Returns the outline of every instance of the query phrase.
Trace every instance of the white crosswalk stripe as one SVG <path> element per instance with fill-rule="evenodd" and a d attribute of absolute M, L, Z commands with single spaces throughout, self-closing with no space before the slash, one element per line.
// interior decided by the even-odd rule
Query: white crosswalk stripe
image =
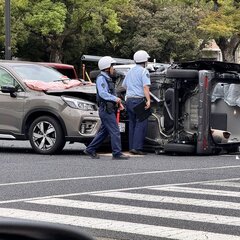
<path fill-rule="evenodd" d="M 179 211 L 151 208 L 138 207 L 125 205 L 94 202 L 64 199 L 50 198 L 52 199 L 48 199 L 29 201 L 31 203 L 47 205 L 67 207 L 83 209 L 88 209 L 98 211 L 104 211 L 118 213 L 122 213 L 140 215 L 154 217 L 165 218 L 169 218 L 183 220 L 191 221 L 202 222 L 214 223 L 219 222 L 223 224 L 235 226 L 240 226 L 240 218 L 236 217 L 216 215 L 212 214 L 198 213 L 189 212 L 185 211 Z"/>
<path fill-rule="evenodd" d="M 240 225 L 240 203 L 236 199 L 240 197 L 239 189 L 237 189 L 238 182 L 231 182 L 212 182 L 197 184 L 197 186 L 191 187 L 182 185 L 163 186 L 149 187 L 135 191 L 131 190 L 119 191 L 109 191 L 94 193 L 83 195 L 82 194 L 71 196 L 75 199 L 69 199 L 66 197 L 54 197 L 25 200 L 23 209 L 11 208 L 0 208 L 0 217 L 16 218 L 28 220 L 33 220 L 71 225 L 99 230 L 110 231 L 117 233 L 126 233 L 141 236 L 144 240 L 144 236 L 158 238 L 184 240 L 239 240 L 240 236 L 239 231 L 231 232 L 230 229 L 239 229 Z M 30 209 L 44 209 L 43 211 L 29 210 L 27 206 L 31 206 Z M 236 187 L 236 191 L 231 191 L 234 183 Z M 223 215 L 219 209 L 226 209 Z M 215 186 L 219 186 L 217 190 L 211 188 Z M 226 189 L 226 185 L 231 188 L 230 191 Z M 125 220 L 125 216 L 132 216 Z M 228 229 L 225 234 L 223 228 Z M 131 200 L 131 205 L 127 204 Z M 61 214 L 58 212 L 61 208 Z"/>
<path fill-rule="evenodd" d="M 165 203 L 188 205 L 206 207 L 218 208 L 229 209 L 234 209 L 239 210 L 240 208 L 240 203 L 230 202 L 221 201 L 209 200 L 198 199 L 192 198 L 188 198 L 172 197 L 155 195 L 145 194 L 140 194 L 121 192 L 109 192 L 111 193 L 106 193 L 94 194 L 92 195 L 98 196 L 112 198 L 128 199 L 142 201 L 154 202 Z"/>
<path fill-rule="evenodd" d="M 230 235 L 191 230 L 174 228 L 144 224 L 134 223 L 122 221 L 100 219 L 87 217 L 82 217 L 65 215 L 48 213 L 42 212 L 21 210 L 17 209 L 4 208 L 0 208 L 0 217 L 8 217 L 32 220 L 44 221 L 63 224 L 67 224 L 75 226 L 79 226 L 83 227 L 108 230 L 114 231 L 130 233 L 162 238 L 184 240 L 195 240 L 199 239 L 216 240 L 239 240 L 239 236 Z"/>
<path fill-rule="evenodd" d="M 238 182 L 214 182 L 212 183 L 204 183 L 204 185 L 206 185 L 219 186 L 224 187 L 231 187 L 240 188 L 240 183 Z"/>
<path fill-rule="evenodd" d="M 176 187 L 172 186 L 174 187 L 160 187 L 148 188 L 152 190 L 164 191 L 175 192 L 190 193 L 199 194 L 210 195 L 221 196 L 236 197 L 240 197 L 240 192 L 227 191 L 223 191 L 210 189 L 192 188 L 186 187 Z M 221 186 L 223 185 L 217 184 Z M 207 183 L 206 185 L 208 185 Z M 240 188 L 240 185 L 239 186 Z"/>

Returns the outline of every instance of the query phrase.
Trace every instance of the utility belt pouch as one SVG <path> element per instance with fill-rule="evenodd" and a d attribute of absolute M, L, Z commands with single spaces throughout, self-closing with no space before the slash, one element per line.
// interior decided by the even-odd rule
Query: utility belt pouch
<path fill-rule="evenodd" d="M 106 101 L 105 107 L 105 111 L 110 114 L 115 112 L 116 110 L 116 104 L 117 103 L 113 102 L 108 101 L 107 103 Z"/>

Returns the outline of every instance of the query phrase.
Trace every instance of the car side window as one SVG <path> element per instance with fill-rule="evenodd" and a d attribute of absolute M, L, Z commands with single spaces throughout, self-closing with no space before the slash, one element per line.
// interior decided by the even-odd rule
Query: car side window
<path fill-rule="evenodd" d="M 18 82 L 5 70 L 4 69 L 0 69 L 0 87 L 6 85 L 10 85 L 15 86 L 17 91 L 22 91 L 22 89 Z"/>

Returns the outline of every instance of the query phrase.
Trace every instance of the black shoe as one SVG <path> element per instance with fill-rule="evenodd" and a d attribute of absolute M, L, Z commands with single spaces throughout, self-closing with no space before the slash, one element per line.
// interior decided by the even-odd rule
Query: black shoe
<path fill-rule="evenodd" d="M 130 158 L 126 155 L 122 154 L 121 155 L 115 156 L 112 157 L 113 160 L 127 160 Z"/>
<path fill-rule="evenodd" d="M 96 153 L 95 152 L 93 153 L 88 152 L 86 149 L 83 151 L 85 155 L 87 155 L 93 159 L 98 159 L 101 157 Z"/>
<path fill-rule="evenodd" d="M 133 149 L 132 148 L 129 152 L 132 154 L 137 155 L 145 155 L 147 154 L 139 150 Z"/>

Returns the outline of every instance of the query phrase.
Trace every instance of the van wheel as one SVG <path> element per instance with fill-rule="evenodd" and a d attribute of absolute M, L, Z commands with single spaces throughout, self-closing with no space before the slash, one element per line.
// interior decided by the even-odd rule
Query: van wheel
<path fill-rule="evenodd" d="M 227 153 L 238 153 L 239 151 L 239 146 L 232 146 L 227 148 L 226 147 Z"/>
<path fill-rule="evenodd" d="M 162 149 L 155 149 L 155 154 L 158 155 L 159 155 L 163 154 L 164 150 Z"/>
<path fill-rule="evenodd" d="M 170 78 L 185 79 L 198 79 L 198 74 L 200 73 L 196 70 L 179 69 L 167 69 L 166 76 L 166 77 Z"/>
<path fill-rule="evenodd" d="M 54 118 L 47 116 L 42 116 L 33 121 L 29 129 L 29 137 L 30 143 L 35 152 L 41 154 L 53 154 L 61 151 L 63 148 L 66 142 L 64 138 L 64 135 L 60 125 Z"/>
<path fill-rule="evenodd" d="M 169 143 L 164 145 L 164 150 L 165 152 L 180 153 L 195 153 L 196 149 L 195 145 L 188 144 L 174 143 Z"/>
<path fill-rule="evenodd" d="M 94 70 L 90 72 L 89 75 L 90 79 L 94 81 L 94 83 L 97 77 L 101 72 L 100 70 Z"/>

